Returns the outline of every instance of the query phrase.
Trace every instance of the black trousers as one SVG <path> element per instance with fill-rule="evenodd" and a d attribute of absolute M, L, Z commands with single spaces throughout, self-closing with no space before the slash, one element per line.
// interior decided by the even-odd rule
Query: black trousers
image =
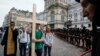
<path fill-rule="evenodd" d="M 77 41 L 78 44 L 76 45 L 80 46 L 80 38 L 77 38 L 78 42 Z"/>
<path fill-rule="evenodd" d="M 76 36 L 75 38 L 75 45 L 77 45 L 78 44 L 78 40 Z"/>
<path fill-rule="evenodd" d="M 85 41 L 86 40 L 82 39 L 82 46 L 85 47 Z"/>
<path fill-rule="evenodd" d="M 35 50 L 36 54 L 36 56 L 42 56 L 42 47 L 41 49 L 37 49 Z"/>
<path fill-rule="evenodd" d="M 86 41 L 86 48 L 90 49 L 91 47 L 91 42 L 88 38 Z"/>
<path fill-rule="evenodd" d="M 20 43 L 20 56 L 26 56 L 26 49 L 27 43 Z"/>
<path fill-rule="evenodd" d="M 51 56 L 51 47 L 45 46 L 44 47 L 44 56 L 46 56 L 48 52 L 48 55 L 49 56 Z"/>

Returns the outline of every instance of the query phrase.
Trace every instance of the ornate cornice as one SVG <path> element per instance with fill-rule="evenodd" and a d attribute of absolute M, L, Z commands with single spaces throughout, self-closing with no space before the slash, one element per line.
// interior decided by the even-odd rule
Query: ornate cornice
<path fill-rule="evenodd" d="M 56 7 L 60 7 L 64 9 L 67 9 L 67 5 L 64 5 L 60 3 L 56 3 L 51 5 L 46 9 L 52 9 Z"/>

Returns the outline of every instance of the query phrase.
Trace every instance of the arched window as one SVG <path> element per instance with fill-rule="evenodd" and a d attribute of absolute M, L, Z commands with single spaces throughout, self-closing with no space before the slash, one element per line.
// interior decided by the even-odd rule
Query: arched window
<path fill-rule="evenodd" d="M 55 19 L 54 11 L 52 11 L 51 14 L 51 21 L 52 23 Z"/>
<path fill-rule="evenodd" d="M 65 17 L 64 19 L 65 13 L 63 10 L 61 13 L 61 22 L 64 22 Z"/>

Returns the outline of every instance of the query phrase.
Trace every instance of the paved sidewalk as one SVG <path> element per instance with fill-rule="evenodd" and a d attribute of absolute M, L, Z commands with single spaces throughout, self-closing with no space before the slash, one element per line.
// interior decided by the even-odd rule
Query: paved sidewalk
<path fill-rule="evenodd" d="M 68 43 L 64 41 L 59 39 L 60 38 L 54 37 L 54 42 L 52 50 L 52 56 L 79 56 L 83 51 L 83 49 L 77 47 Z"/>

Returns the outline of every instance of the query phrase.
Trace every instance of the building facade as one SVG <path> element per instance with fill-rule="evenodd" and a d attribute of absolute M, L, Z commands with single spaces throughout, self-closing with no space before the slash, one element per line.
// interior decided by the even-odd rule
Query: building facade
<path fill-rule="evenodd" d="M 10 20 L 15 22 L 15 27 L 19 28 L 22 27 L 23 27 L 33 22 L 31 22 L 32 20 L 32 12 L 22 10 L 18 10 L 14 8 L 13 7 L 5 17 L 3 25 L 4 27 L 9 25 L 10 21 Z"/>
<path fill-rule="evenodd" d="M 44 0 L 45 4 L 45 8 L 44 12 L 46 13 L 46 19 L 48 23 L 48 25 L 52 26 L 50 27 L 54 29 L 61 28 L 61 29 L 65 27 L 66 29 L 67 26 L 65 24 L 66 22 L 71 21 L 72 23 L 73 24 L 69 27 L 74 28 L 82 28 L 82 26 L 84 26 L 88 29 L 91 29 L 92 28 L 91 23 L 88 19 L 83 17 L 82 8 L 80 4 L 76 2 L 74 1 L 76 0 Z"/>
<path fill-rule="evenodd" d="M 72 26 L 70 27 L 75 28 L 82 28 L 82 26 L 85 26 L 87 29 L 91 29 L 92 28 L 91 23 L 86 17 L 84 19 L 83 15 L 82 8 L 80 4 L 76 2 L 74 1 L 76 0 L 67 0 L 69 5 L 67 11 L 68 9 L 68 20 L 71 20 L 72 22 Z"/>
<path fill-rule="evenodd" d="M 42 21 L 47 21 L 46 15 L 47 16 L 46 12 L 42 11 L 44 12 L 36 13 L 36 19 Z"/>
<path fill-rule="evenodd" d="M 74 1 L 76 0 L 44 0 L 45 4 L 45 10 L 43 12 L 37 13 L 36 14 L 36 19 L 38 20 L 47 22 L 47 24 L 51 26 L 52 29 L 62 28 L 61 29 L 67 26 L 64 24 L 70 20 L 71 22 L 72 20 L 72 25 L 69 27 L 74 28 L 82 28 L 82 26 L 84 26 L 88 29 L 91 29 L 92 28 L 91 23 L 88 19 L 83 17 L 82 8 L 80 4 L 76 2 Z M 14 21 L 15 21 L 15 23 L 17 27 L 21 27 L 26 25 L 32 22 L 33 22 L 32 17 L 32 12 L 22 10 L 18 10 L 14 8 L 13 8 L 9 11 L 8 15 L 5 16 L 5 20 L 4 21 L 3 26 L 8 26 L 8 25 L 10 21 L 10 19 Z"/>
<path fill-rule="evenodd" d="M 41 26 L 46 25 L 47 24 L 46 19 L 46 14 L 44 12 L 38 13 L 37 14 L 34 10 L 37 9 L 33 7 L 33 11 L 34 12 L 31 12 L 23 10 L 19 10 L 15 8 L 11 8 L 9 12 L 5 17 L 3 24 L 3 27 L 7 27 L 9 25 L 10 21 L 14 21 L 15 22 L 15 26 L 16 28 L 20 28 L 24 27 L 29 26 L 28 29 L 31 30 L 33 29 L 31 29 L 34 23 L 35 24 L 41 24 Z M 33 15 L 33 13 L 34 13 L 34 14 Z M 35 15 L 37 16 L 34 16 Z"/>
<path fill-rule="evenodd" d="M 68 5 L 67 4 L 67 0 L 45 0 L 45 8 L 44 12 L 46 13 L 46 17 L 47 19 L 48 25 L 50 25 L 52 29 L 63 28 L 64 26 L 64 22 L 68 21 L 67 20 L 67 10 L 66 10 Z"/>

